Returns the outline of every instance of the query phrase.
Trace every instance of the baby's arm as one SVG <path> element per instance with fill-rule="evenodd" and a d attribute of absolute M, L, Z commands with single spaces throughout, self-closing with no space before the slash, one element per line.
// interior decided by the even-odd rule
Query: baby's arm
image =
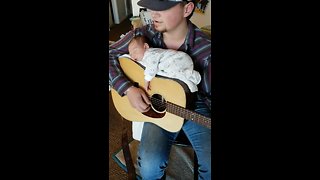
<path fill-rule="evenodd" d="M 145 86 L 144 87 L 146 91 L 151 90 L 150 82 L 151 81 L 145 80 Z"/>
<path fill-rule="evenodd" d="M 150 90 L 151 89 L 150 85 L 150 81 L 155 77 L 158 71 L 159 58 L 157 58 L 154 56 L 148 56 L 143 59 L 143 60 L 145 63 L 144 80 L 145 78 L 145 88 L 146 90 Z"/>
<path fill-rule="evenodd" d="M 145 79 L 150 81 L 153 77 L 155 77 L 158 71 L 158 66 L 157 66 L 158 64 L 151 62 L 153 63 L 148 62 L 144 65 L 146 65 L 144 73 L 145 77 Z"/>

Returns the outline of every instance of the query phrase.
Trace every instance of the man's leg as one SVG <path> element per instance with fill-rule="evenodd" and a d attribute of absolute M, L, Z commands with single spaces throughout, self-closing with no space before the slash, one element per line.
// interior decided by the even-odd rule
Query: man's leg
<path fill-rule="evenodd" d="M 165 170 L 167 166 L 170 150 L 173 143 L 178 133 L 171 133 L 161 128 L 154 124 L 145 122 L 144 125 L 138 152 L 138 161 L 137 159 L 139 169 L 142 179 L 151 180 L 160 179 L 164 176 Z"/>
<path fill-rule="evenodd" d="M 199 174 L 199 179 L 210 180 L 211 178 L 211 129 L 209 129 L 201 125 L 189 120 L 187 120 L 182 128 L 189 140 L 192 145 L 194 150 L 195 150 L 198 160 L 199 168 L 198 170 Z M 211 117 L 211 113 L 204 103 L 196 103 L 196 107 L 195 111 L 206 116 Z"/>

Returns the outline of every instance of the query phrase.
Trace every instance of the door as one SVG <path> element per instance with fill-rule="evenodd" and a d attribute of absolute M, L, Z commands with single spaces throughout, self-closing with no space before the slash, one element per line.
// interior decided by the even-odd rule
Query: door
<path fill-rule="evenodd" d="M 115 24 L 119 24 L 124 20 L 131 14 L 132 14 L 131 5 L 131 1 L 129 0 L 111 0 L 111 4 L 113 13 L 114 21 Z"/>

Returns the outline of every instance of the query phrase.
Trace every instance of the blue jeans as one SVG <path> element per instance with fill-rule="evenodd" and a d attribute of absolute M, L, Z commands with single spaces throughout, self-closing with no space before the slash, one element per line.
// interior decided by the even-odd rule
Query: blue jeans
<path fill-rule="evenodd" d="M 145 122 L 144 125 L 138 152 L 138 165 L 142 179 L 149 180 L 154 180 L 163 178 L 165 173 L 165 169 L 168 164 L 169 155 L 171 147 L 178 134 L 169 132 L 161 128 L 154 124 Z M 203 179 L 207 180 L 211 179 L 211 130 L 196 123 L 192 121 L 186 120 L 182 128 L 196 153 L 198 161 L 199 167 L 198 171 L 199 173 L 199 179 Z M 197 102 L 196 105 L 195 111 L 206 116 L 211 117 L 211 113 L 210 111 L 203 102 Z"/>

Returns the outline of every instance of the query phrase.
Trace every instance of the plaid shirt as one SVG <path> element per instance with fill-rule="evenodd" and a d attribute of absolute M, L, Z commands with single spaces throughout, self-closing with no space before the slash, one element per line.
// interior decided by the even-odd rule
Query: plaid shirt
<path fill-rule="evenodd" d="M 207 104 L 209 109 L 211 110 L 211 40 L 198 28 L 192 23 L 188 19 L 188 31 L 187 35 L 186 40 L 180 47 L 177 51 L 183 51 L 190 55 L 194 62 L 194 69 L 201 74 L 201 81 L 198 87 L 197 98 Z M 120 65 L 118 59 L 119 55 L 128 54 L 128 44 L 134 35 L 142 35 L 147 37 L 151 43 L 151 47 L 158 48 L 162 48 L 167 49 L 167 48 L 163 41 L 162 34 L 154 29 L 152 25 L 147 25 L 141 28 L 137 28 L 129 32 L 122 38 L 115 43 L 109 46 L 109 83 L 119 94 L 123 96 L 125 91 L 134 84 L 126 78 L 120 69 Z"/>

